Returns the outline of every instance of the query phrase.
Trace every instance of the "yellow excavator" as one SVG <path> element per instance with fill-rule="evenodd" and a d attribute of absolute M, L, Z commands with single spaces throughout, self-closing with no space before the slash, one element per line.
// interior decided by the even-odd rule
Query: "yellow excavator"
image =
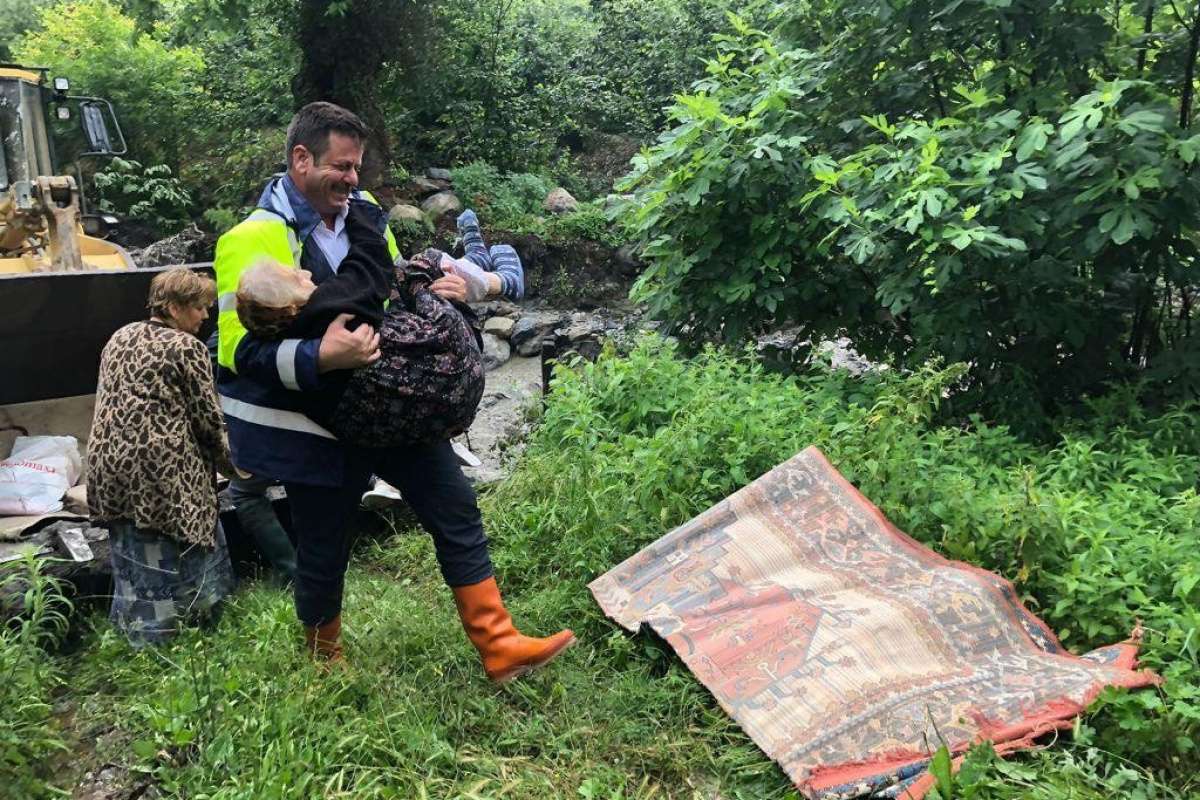
<path fill-rule="evenodd" d="M 76 164 L 84 157 L 122 154 L 125 148 L 114 149 L 103 112 L 107 111 L 116 123 L 109 104 L 98 98 L 66 95 L 70 83 L 60 78 L 52 90 L 45 86 L 45 72 L 6 65 L 0 68 L 0 139 L 3 145 L 3 157 L 0 161 L 0 274 L 79 271 L 86 269 L 130 269 L 135 266 L 129 256 L 120 246 L 84 232 L 79 182 L 75 176 L 57 174 L 55 154 L 46 119 L 47 106 L 53 106 L 58 119 L 69 120 L 74 106 L 78 111 L 91 150 L 76 154 Z M 86 220 L 98 233 L 104 218 L 94 214 Z"/>
<path fill-rule="evenodd" d="M 111 333 L 123 324 L 144 317 L 149 280 L 161 269 L 138 269 L 124 248 L 104 238 L 116 218 L 102 213 L 88 213 L 81 191 L 83 176 L 81 161 L 123 154 L 127 148 L 111 103 L 101 98 L 68 94 L 70 82 L 58 76 L 51 82 L 45 69 L 0 63 L 0 427 L 22 415 L 14 405 L 94 393 L 100 352 Z"/>

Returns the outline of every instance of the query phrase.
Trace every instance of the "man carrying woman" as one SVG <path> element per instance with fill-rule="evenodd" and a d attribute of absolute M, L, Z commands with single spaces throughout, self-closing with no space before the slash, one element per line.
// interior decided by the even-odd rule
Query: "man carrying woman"
<path fill-rule="evenodd" d="M 353 113 L 330 103 L 313 103 L 298 111 L 287 131 L 287 173 L 269 181 L 254 212 L 219 240 L 216 257 L 219 317 L 218 390 L 229 427 L 234 462 L 243 470 L 282 481 L 287 490 L 297 537 L 295 600 L 308 648 L 318 657 L 341 659 L 342 600 L 351 539 L 345 526 L 372 474 L 398 487 L 424 528 L 432 535 L 443 578 L 452 590 L 465 631 L 480 654 L 487 675 L 503 682 L 546 663 L 575 641 L 569 630 L 544 639 L 524 636 L 513 626 L 495 580 L 475 494 L 462 472 L 449 440 L 399 447 L 369 448 L 345 443 L 304 414 L 303 392 L 319 391 L 334 371 L 362 368 L 380 358 L 378 333 L 368 325 L 347 328 L 348 313 L 333 320 L 320 338 L 271 340 L 249 335 L 237 316 L 236 295 L 241 273 L 265 259 L 309 272 L 317 286 L 336 273 L 350 246 L 345 221 L 352 206 L 369 221 L 394 261 L 399 255 L 383 210 L 357 186 L 367 129 Z M 431 283 L 429 289 L 445 299 L 466 302 L 504 282 L 464 267 L 463 273 L 451 271 Z"/>

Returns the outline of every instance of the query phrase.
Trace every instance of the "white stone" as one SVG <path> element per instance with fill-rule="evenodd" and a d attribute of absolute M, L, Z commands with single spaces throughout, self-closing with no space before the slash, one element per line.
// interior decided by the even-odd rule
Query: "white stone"
<path fill-rule="evenodd" d="M 393 221 L 408 221 L 423 222 L 425 218 L 424 214 L 419 207 L 406 204 L 396 204 L 389 212 L 389 219 Z"/>
<path fill-rule="evenodd" d="M 453 192 L 445 191 L 433 195 L 422 202 L 421 209 L 431 217 L 437 219 L 449 213 L 457 213 L 463 210 L 464 206 Z"/>

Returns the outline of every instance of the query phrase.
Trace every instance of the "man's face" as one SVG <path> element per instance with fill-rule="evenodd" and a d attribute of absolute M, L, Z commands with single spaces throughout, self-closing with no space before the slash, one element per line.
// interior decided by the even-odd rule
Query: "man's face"
<path fill-rule="evenodd" d="M 304 145 L 298 145 L 293 149 L 291 172 L 294 182 L 311 205 L 324 218 L 330 220 L 348 206 L 349 192 L 357 186 L 364 150 L 361 140 L 336 132 L 330 132 L 327 148 L 318 161 Z"/>

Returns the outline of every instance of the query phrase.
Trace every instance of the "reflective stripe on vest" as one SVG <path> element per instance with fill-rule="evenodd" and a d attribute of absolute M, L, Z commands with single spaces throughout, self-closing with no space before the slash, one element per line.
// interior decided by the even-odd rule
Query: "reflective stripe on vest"
<path fill-rule="evenodd" d="M 249 423 L 275 428 L 316 435 L 325 438 L 336 439 L 335 435 L 303 414 L 298 412 L 275 409 L 250 403 L 220 394 L 219 399 L 221 410 L 228 416 Z"/>

